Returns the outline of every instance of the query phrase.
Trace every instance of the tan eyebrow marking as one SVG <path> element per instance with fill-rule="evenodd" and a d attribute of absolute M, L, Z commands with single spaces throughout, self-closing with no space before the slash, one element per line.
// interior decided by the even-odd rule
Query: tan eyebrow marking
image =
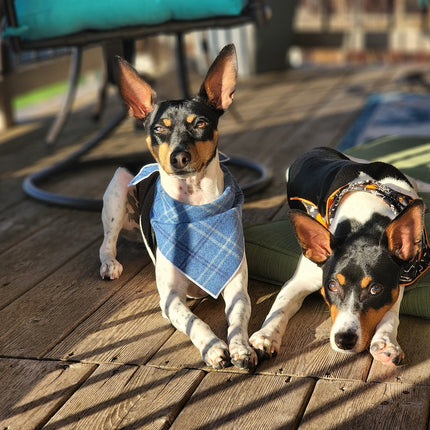
<path fill-rule="evenodd" d="M 167 127 L 170 127 L 172 124 L 171 120 L 167 118 L 163 118 L 162 120 L 163 124 Z"/>
<path fill-rule="evenodd" d="M 367 287 L 370 283 L 372 279 L 370 276 L 365 276 L 361 281 L 361 288 L 363 288 L 363 289 Z"/>
<path fill-rule="evenodd" d="M 345 276 L 340 273 L 339 273 L 335 275 L 337 276 L 336 277 L 340 285 L 344 285 L 346 284 L 346 280 Z"/>
<path fill-rule="evenodd" d="M 197 116 L 192 114 L 190 115 L 186 118 L 186 121 L 191 124 L 194 120 L 196 117 Z"/>

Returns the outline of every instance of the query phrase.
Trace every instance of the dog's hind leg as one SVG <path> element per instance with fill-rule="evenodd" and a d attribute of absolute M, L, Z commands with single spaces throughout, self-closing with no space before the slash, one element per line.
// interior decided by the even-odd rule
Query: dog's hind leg
<path fill-rule="evenodd" d="M 129 222 L 126 216 L 130 198 L 134 191 L 134 187 L 128 187 L 128 184 L 133 177 L 129 171 L 123 168 L 119 168 L 115 173 L 104 195 L 103 200 L 102 220 L 104 232 L 104 239 L 99 252 L 101 264 L 100 273 L 101 277 L 105 279 L 117 279 L 121 275 L 123 268 L 121 264 L 116 260 L 117 248 L 117 242 L 119 234 L 124 227 L 130 230 Z"/>
<path fill-rule="evenodd" d="M 305 297 L 321 288 L 322 284 L 322 269 L 305 257 L 301 256 L 295 273 L 291 279 L 285 283 L 275 300 L 260 330 L 256 332 L 250 337 L 250 341 L 257 353 L 260 359 L 270 358 L 279 352 L 282 340 L 284 334 L 288 323 L 291 318 L 300 308 Z"/>

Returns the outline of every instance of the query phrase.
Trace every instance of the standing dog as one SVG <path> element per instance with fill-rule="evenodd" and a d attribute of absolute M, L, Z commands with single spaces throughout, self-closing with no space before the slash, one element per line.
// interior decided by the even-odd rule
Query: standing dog
<path fill-rule="evenodd" d="M 410 180 L 393 166 L 381 162 L 367 163 L 353 161 L 344 155 L 330 148 L 317 148 L 298 158 L 287 171 L 287 191 L 290 208 L 289 217 L 303 252 L 294 275 L 281 289 L 261 329 L 251 336 L 251 343 L 260 356 L 272 356 L 278 352 L 288 321 L 297 311 L 307 295 L 321 288 L 321 292 L 329 307 L 332 321 L 330 341 L 333 350 L 347 352 L 360 352 L 369 347 L 374 358 L 386 364 L 399 364 L 404 355 L 396 340 L 399 321 L 399 309 L 405 285 L 410 284 L 430 266 L 430 256 L 424 224 L 425 205 L 419 198 Z"/>
<path fill-rule="evenodd" d="M 135 178 L 124 168 L 117 170 L 105 193 L 102 217 L 104 232 L 104 239 L 100 252 L 102 278 L 115 279 L 122 275 L 122 266 L 116 259 L 116 243 L 121 230 L 130 232 L 138 228 L 142 230 L 144 242 L 155 264 L 156 281 L 163 316 L 167 317 L 175 328 L 187 334 L 207 364 L 215 368 L 222 368 L 232 363 L 238 367 L 252 369 L 257 363 L 257 356 L 248 341 L 248 323 L 250 315 L 250 301 L 247 291 L 247 269 L 241 220 L 242 193 L 227 169 L 221 165 L 217 144 L 218 136 L 217 127 L 219 118 L 232 102 L 238 69 L 234 45 L 228 45 L 220 53 L 210 68 L 197 96 L 185 100 L 167 101 L 155 105 L 155 93 L 128 63 L 118 57 L 118 84 L 121 95 L 132 116 L 143 120 L 147 135 L 146 142 L 157 163 L 144 167 Z M 203 297 L 208 293 L 216 298 L 221 292 L 225 301 L 228 326 L 228 346 L 214 334 L 208 325 L 194 315 L 186 304 L 186 297 Z"/>

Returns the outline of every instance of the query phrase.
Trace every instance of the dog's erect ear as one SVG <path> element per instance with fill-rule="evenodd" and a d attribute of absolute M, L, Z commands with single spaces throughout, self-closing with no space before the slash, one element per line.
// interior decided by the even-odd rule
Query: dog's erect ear
<path fill-rule="evenodd" d="M 150 85 L 145 82 L 138 74 L 136 70 L 126 61 L 117 55 L 115 58 L 116 70 L 116 78 L 121 96 L 128 108 L 128 113 L 136 118 L 141 119 L 145 118 L 154 108 L 155 98 L 156 94 L 152 89 Z"/>
<path fill-rule="evenodd" d="M 385 232 L 388 242 L 388 249 L 390 254 L 402 260 L 407 261 L 414 257 L 418 253 L 421 248 L 421 243 L 424 224 L 425 203 L 420 199 L 416 199 L 399 215 L 387 226 Z"/>
<path fill-rule="evenodd" d="M 320 264 L 324 263 L 332 253 L 331 243 L 332 235 L 325 227 L 313 218 L 300 211 L 292 210 L 287 214 L 293 226 L 299 243 L 302 248 L 304 256 L 315 263 Z"/>
<path fill-rule="evenodd" d="M 237 73 L 237 60 L 235 47 L 232 43 L 223 48 L 211 66 L 201 87 L 199 94 L 205 101 L 205 102 L 219 110 L 226 110 L 232 102 L 236 85 Z"/>

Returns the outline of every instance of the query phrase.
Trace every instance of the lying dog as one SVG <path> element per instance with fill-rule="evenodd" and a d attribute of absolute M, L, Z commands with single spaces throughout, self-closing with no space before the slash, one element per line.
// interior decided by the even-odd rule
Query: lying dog
<path fill-rule="evenodd" d="M 144 242 L 155 264 L 156 280 L 163 316 L 167 317 L 175 328 L 187 334 L 207 364 L 215 368 L 222 368 L 232 363 L 241 368 L 254 368 L 258 358 L 248 341 L 248 323 L 250 315 L 250 301 L 247 291 L 247 269 L 241 220 L 242 193 L 228 170 L 220 164 L 220 155 L 217 148 L 218 133 L 217 128 L 219 118 L 232 102 L 236 84 L 237 68 L 236 52 L 233 45 L 228 45 L 220 53 L 210 68 L 198 95 L 192 98 L 154 104 L 155 94 L 149 85 L 139 77 L 135 70 L 122 59 L 118 59 L 118 84 L 122 97 L 132 116 L 143 120 L 147 135 L 146 142 L 157 163 L 144 167 L 135 178 L 123 167 L 117 170 L 105 193 L 102 217 L 104 232 L 104 239 L 100 252 L 102 278 L 115 279 L 121 275 L 123 267 L 116 259 L 116 244 L 120 231 L 142 230 Z M 194 315 L 186 304 L 186 297 L 202 297 L 208 294 L 216 298 L 221 292 L 225 301 L 228 324 L 228 346 L 213 333 L 209 326 Z"/>
<path fill-rule="evenodd" d="M 261 357 L 272 356 L 278 352 L 288 321 L 300 307 L 304 298 L 321 287 L 321 292 L 329 307 L 332 321 L 330 342 L 333 350 L 347 352 L 360 352 L 369 347 L 374 358 L 386 364 L 399 364 L 405 356 L 396 340 L 399 321 L 399 309 L 405 286 L 411 283 L 429 267 L 430 257 L 424 223 L 425 204 L 418 197 L 411 180 L 394 167 L 382 162 L 369 163 L 353 161 L 344 155 L 330 148 L 317 148 L 296 159 L 287 172 L 287 191 L 290 208 L 289 217 L 303 252 L 294 275 L 281 289 L 261 329 L 252 335 L 250 341 Z"/>

